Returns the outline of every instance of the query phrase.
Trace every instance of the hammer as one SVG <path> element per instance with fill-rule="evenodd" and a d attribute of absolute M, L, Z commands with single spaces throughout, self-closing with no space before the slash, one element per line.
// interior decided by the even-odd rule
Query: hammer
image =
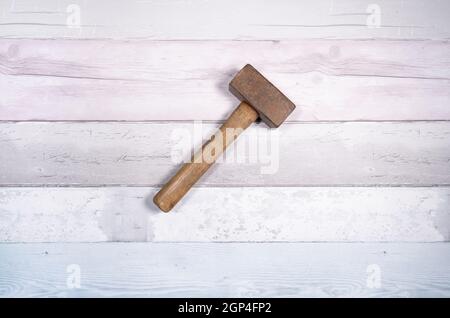
<path fill-rule="evenodd" d="M 271 128 L 278 128 L 295 108 L 294 104 L 259 72 L 251 65 L 247 63 L 235 76 L 229 84 L 229 89 L 241 102 L 239 105 L 211 139 L 205 143 L 199 151 L 192 157 L 190 162 L 183 165 L 180 169 L 160 190 L 153 199 L 154 203 L 164 212 L 169 212 L 210 167 L 221 154 L 225 151 L 226 147 L 230 144 L 247 128 L 259 118 Z"/>

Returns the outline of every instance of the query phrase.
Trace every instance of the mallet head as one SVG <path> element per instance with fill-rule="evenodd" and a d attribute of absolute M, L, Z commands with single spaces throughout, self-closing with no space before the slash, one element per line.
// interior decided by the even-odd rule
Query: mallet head
<path fill-rule="evenodd" d="M 290 100 L 251 65 L 247 63 L 235 76 L 230 83 L 229 86 L 230 91 L 239 99 L 249 104 L 258 112 L 260 119 L 270 127 L 274 128 L 279 127 L 296 107 Z"/>

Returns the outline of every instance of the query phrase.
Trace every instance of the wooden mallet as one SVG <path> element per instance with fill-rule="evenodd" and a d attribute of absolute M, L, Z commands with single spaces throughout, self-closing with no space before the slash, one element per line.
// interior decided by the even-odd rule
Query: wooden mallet
<path fill-rule="evenodd" d="M 155 196 L 153 200 L 156 205 L 164 212 L 169 212 L 209 168 L 224 151 L 228 145 L 232 143 L 239 135 L 243 131 L 259 118 L 271 128 L 279 127 L 286 119 L 295 108 L 294 104 L 270 82 L 252 66 L 248 64 L 241 69 L 229 84 L 229 88 L 232 93 L 241 100 L 240 104 L 234 111 L 213 137 L 203 145 L 201 149 L 192 157 L 190 162 L 184 164 L 181 168 L 162 188 Z"/>

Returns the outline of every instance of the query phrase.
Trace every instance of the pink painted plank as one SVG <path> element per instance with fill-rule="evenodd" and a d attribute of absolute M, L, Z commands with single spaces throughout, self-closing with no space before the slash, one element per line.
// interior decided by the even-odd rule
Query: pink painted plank
<path fill-rule="evenodd" d="M 24 40 L 2 39 L 0 43 L 0 120 L 223 120 L 233 109 L 238 102 L 227 90 L 228 83 L 237 70 L 247 63 L 252 63 L 299 106 L 288 120 L 295 121 L 359 120 L 450 120 L 450 41 L 356 40 L 253 41 L 161 41 L 139 40 L 128 41 L 96 40 Z"/>

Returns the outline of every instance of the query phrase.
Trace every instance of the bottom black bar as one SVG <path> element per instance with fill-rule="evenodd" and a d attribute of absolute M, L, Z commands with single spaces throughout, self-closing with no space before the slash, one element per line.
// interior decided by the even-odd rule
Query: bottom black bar
<path fill-rule="evenodd" d="M 278 314 L 290 314 L 295 313 L 303 315 L 326 313 L 336 314 L 341 313 L 358 313 L 362 316 L 378 314 L 385 315 L 400 310 L 404 313 L 408 312 L 428 314 L 430 310 L 435 311 L 441 309 L 445 312 L 449 307 L 450 303 L 449 299 L 310 299 L 296 299 L 274 298 L 265 299 L 241 298 L 230 298 L 218 299 L 206 298 L 184 299 L 175 298 L 169 299 L 87 299 L 0 299 L 1 310 L 6 310 L 9 305 L 17 314 L 21 309 L 37 311 L 45 310 L 45 313 L 58 312 L 60 318 L 62 313 L 85 315 L 88 307 L 90 312 L 97 309 L 102 312 L 106 309 L 112 311 L 116 314 L 129 316 L 131 312 L 141 311 L 151 314 L 155 313 L 168 314 L 190 315 L 209 317 L 237 314 L 267 315 Z M 365 311 L 359 311 L 360 307 Z"/>

